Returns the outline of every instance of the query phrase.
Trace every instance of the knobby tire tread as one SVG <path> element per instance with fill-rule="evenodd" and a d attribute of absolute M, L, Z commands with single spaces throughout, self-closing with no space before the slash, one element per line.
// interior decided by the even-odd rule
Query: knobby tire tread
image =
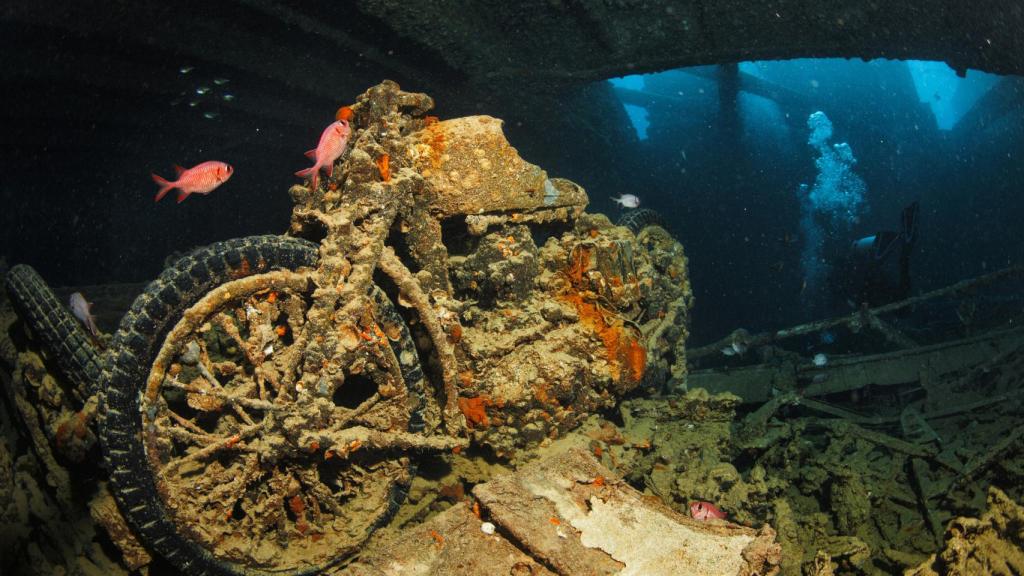
<path fill-rule="evenodd" d="M 146 458 L 141 433 L 140 396 L 153 362 L 167 335 L 190 307 L 217 286 L 244 276 L 279 269 L 294 269 L 316 266 L 319 256 L 317 245 L 301 239 L 277 236 L 259 236 L 224 241 L 192 252 L 176 261 L 145 289 L 122 320 L 112 344 L 105 398 L 105 421 L 100 434 L 115 496 L 122 511 L 136 533 L 153 550 L 187 574 L 223 576 L 283 574 L 251 568 L 216 558 L 208 551 L 179 532 L 164 507 Z M 405 384 L 418 403 L 411 413 L 409 431 L 420 432 L 425 428 L 422 412 L 427 396 L 427 385 L 410 332 L 391 301 L 381 289 L 375 287 L 371 293 L 381 320 L 400 328 L 400 337 L 394 341 L 389 341 L 396 358 L 402 358 L 402 351 L 413 354 L 417 361 L 400 365 Z M 379 527 L 390 519 L 407 495 L 406 487 L 396 481 L 389 498 L 387 511 L 373 528 Z M 323 567 L 317 567 L 297 574 L 316 574 Z"/>
<path fill-rule="evenodd" d="M 96 392 L 103 373 L 103 356 L 93 343 L 84 327 L 58 299 L 40 275 L 30 266 L 22 264 L 11 268 L 5 278 L 6 289 L 18 314 L 27 324 L 44 349 L 71 384 L 91 395 Z"/>
<path fill-rule="evenodd" d="M 662 216 L 655 210 L 644 208 L 632 210 L 621 216 L 615 224 L 619 226 L 624 226 L 630 229 L 634 234 L 638 234 L 646 227 L 654 225 L 664 228 L 665 222 Z"/>
<path fill-rule="evenodd" d="M 123 513 L 135 532 L 152 550 L 172 563 L 186 575 L 251 575 L 268 573 L 221 560 L 177 531 L 163 504 L 147 460 L 141 435 L 140 396 L 153 362 L 166 336 L 182 317 L 184 312 L 215 287 L 242 277 L 278 269 L 295 269 L 315 266 L 318 260 L 318 246 L 302 239 L 279 236 L 256 236 L 229 240 L 196 250 L 176 261 L 145 289 L 122 320 L 110 346 L 111 354 L 103 404 L 104 423 L 100 428 L 100 436 L 114 494 Z"/>

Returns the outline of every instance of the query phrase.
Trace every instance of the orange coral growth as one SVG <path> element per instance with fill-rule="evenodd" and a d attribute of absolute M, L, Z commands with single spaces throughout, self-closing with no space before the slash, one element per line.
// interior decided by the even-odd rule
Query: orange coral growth
<path fill-rule="evenodd" d="M 248 276 L 252 273 L 251 265 L 247 258 L 243 257 L 240 264 L 238 268 L 234 269 L 232 272 L 232 276 L 236 279 Z"/>
<path fill-rule="evenodd" d="M 633 381 L 638 382 L 642 380 L 646 366 L 646 350 L 636 339 L 628 338 L 625 353 L 625 363 L 629 370 Z"/>
<path fill-rule="evenodd" d="M 466 417 L 467 421 L 472 427 L 489 426 L 490 422 L 486 413 L 486 408 L 491 405 L 491 401 L 485 396 L 478 396 L 473 398 L 459 397 L 458 404 L 460 409 Z"/>
<path fill-rule="evenodd" d="M 462 328 L 460 324 L 457 323 L 452 325 L 450 329 L 449 338 L 452 343 L 457 343 L 461 341 L 462 335 Z"/>
<path fill-rule="evenodd" d="M 430 159 L 432 167 L 437 168 L 440 166 L 442 157 L 446 148 L 446 135 L 445 130 L 436 122 L 434 123 L 428 123 L 425 129 L 426 135 L 426 144 L 431 148 Z"/>
<path fill-rule="evenodd" d="M 534 391 L 534 397 L 537 402 L 541 404 L 547 404 L 551 401 L 548 395 L 548 384 L 545 382 L 540 382 L 535 386 Z"/>
<path fill-rule="evenodd" d="M 290 510 L 297 516 L 303 515 L 304 510 L 304 503 L 299 495 L 294 495 L 288 502 Z"/>
<path fill-rule="evenodd" d="M 571 284 L 571 288 L 560 297 L 575 307 L 582 323 L 593 331 L 600 339 L 605 348 L 611 377 L 618 382 L 622 374 L 621 370 L 624 365 L 628 370 L 627 375 L 632 382 L 638 382 L 642 379 L 646 364 L 646 351 L 640 343 L 625 331 L 622 320 L 613 317 L 609 320 L 610 315 L 605 313 L 597 303 L 585 300 L 583 295 L 586 289 L 585 275 L 590 265 L 590 252 L 585 246 L 575 246 L 572 251 L 569 266 L 565 273 Z M 613 285 L 616 277 L 611 278 Z"/>
<path fill-rule="evenodd" d="M 588 249 L 582 246 L 575 246 L 571 253 L 571 261 L 567 273 L 569 279 L 573 286 L 579 288 L 583 281 L 583 276 L 590 264 L 590 253 Z"/>
<path fill-rule="evenodd" d="M 390 159 L 389 155 L 385 153 L 376 159 L 376 164 L 381 177 L 382 181 L 389 182 L 391 178 L 390 163 L 389 165 Z"/>
<path fill-rule="evenodd" d="M 592 483 L 593 485 L 597 487 L 601 487 L 605 485 L 605 480 L 603 476 L 596 476 Z"/>
<path fill-rule="evenodd" d="M 337 110 L 336 115 L 336 120 L 341 121 L 349 121 L 354 116 L 354 112 L 351 107 L 347 106 L 342 106 Z"/>
<path fill-rule="evenodd" d="M 561 524 L 560 520 L 556 517 L 549 517 L 549 522 L 553 525 L 557 526 Z"/>
<path fill-rule="evenodd" d="M 436 124 L 439 122 L 439 118 L 436 116 L 429 115 L 424 118 L 425 126 L 431 126 Z"/>
<path fill-rule="evenodd" d="M 442 548 L 444 545 L 444 538 L 441 534 L 434 530 L 431 530 L 429 534 L 434 540 L 438 549 Z"/>
<path fill-rule="evenodd" d="M 278 297 L 278 293 L 276 291 L 272 291 L 268 294 L 267 298 L 267 302 L 271 303 L 275 303 L 277 301 Z"/>
<path fill-rule="evenodd" d="M 622 340 L 624 337 L 621 322 L 609 324 L 602 313 L 598 305 L 584 300 L 580 293 L 574 291 L 563 295 L 563 299 L 573 304 L 582 323 L 593 331 L 600 339 L 605 349 L 611 377 L 615 380 L 619 380 L 621 372 L 621 354 L 623 350 Z"/>

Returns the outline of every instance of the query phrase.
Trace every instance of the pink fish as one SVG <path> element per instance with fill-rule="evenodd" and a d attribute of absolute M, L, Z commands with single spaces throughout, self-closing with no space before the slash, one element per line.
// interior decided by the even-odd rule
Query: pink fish
<path fill-rule="evenodd" d="M 711 519 L 725 519 L 726 515 L 712 503 L 699 501 L 690 502 L 690 508 L 691 516 L 698 520 L 705 521 Z"/>
<path fill-rule="evenodd" d="M 233 173 L 233 168 L 224 162 L 216 161 L 206 161 L 188 169 L 175 165 L 178 180 L 171 182 L 153 173 L 152 178 L 161 187 L 155 197 L 155 201 L 160 201 L 171 189 L 178 188 L 177 202 L 181 204 L 191 193 L 206 194 L 211 192 L 229 179 Z"/>
<path fill-rule="evenodd" d="M 317 148 L 307 151 L 305 155 L 316 162 L 312 167 L 298 171 L 294 175 L 304 178 L 312 176 L 312 189 L 317 189 L 319 170 L 326 167 L 328 176 L 332 176 L 334 162 L 342 155 L 346 148 L 351 132 L 348 120 L 342 119 L 329 125 L 322 133 Z"/>
<path fill-rule="evenodd" d="M 73 314 L 87 329 L 94 337 L 99 336 L 99 331 L 95 323 L 94 318 L 91 313 L 92 304 L 86 301 L 85 297 L 79 292 L 75 292 L 70 297 L 69 306 Z"/>

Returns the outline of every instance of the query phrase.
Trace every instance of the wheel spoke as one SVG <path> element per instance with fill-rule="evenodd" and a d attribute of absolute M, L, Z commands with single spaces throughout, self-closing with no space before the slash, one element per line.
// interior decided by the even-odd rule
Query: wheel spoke
<path fill-rule="evenodd" d="M 181 428 L 170 426 L 165 427 L 161 427 L 161 431 L 165 433 L 173 439 L 185 442 L 199 446 L 206 446 L 218 440 L 218 437 L 203 433 L 197 433 Z"/>
<path fill-rule="evenodd" d="M 189 453 L 166 464 L 160 471 L 160 475 L 172 475 L 183 465 L 190 462 L 203 459 L 220 451 L 233 449 L 238 450 L 247 449 L 243 442 L 250 438 L 263 427 L 263 424 L 253 424 L 230 436 L 222 437 L 198 450 Z"/>
<path fill-rule="evenodd" d="M 348 329 L 356 339 L 313 340 L 304 322 L 311 302 L 307 292 L 230 289 L 228 283 L 206 296 L 213 306 L 193 305 L 192 311 L 202 310 L 202 316 L 185 312 L 189 330 L 174 340 L 177 344 L 160 352 L 156 374 L 163 374 L 140 406 L 148 431 L 145 435 L 152 473 L 174 519 L 188 536 L 217 557 L 255 567 L 290 571 L 324 563 L 356 547 L 390 509 L 388 505 L 395 483 L 407 481 L 408 460 L 398 453 L 407 450 L 441 450 L 451 444 L 392 430 L 404 428 L 411 414 L 401 366 L 376 321 L 378 313 L 374 299 L 365 298 L 358 325 Z M 305 551 L 301 557 L 285 553 L 294 546 Z M 319 356 L 317 367 L 302 364 Z"/>
<path fill-rule="evenodd" d="M 247 455 L 243 463 L 243 467 L 242 471 L 226 484 L 222 484 L 215 488 L 210 494 L 208 500 L 211 502 L 220 502 L 225 501 L 229 503 L 226 507 L 229 514 L 239 500 L 244 497 L 245 492 L 251 482 L 259 477 L 260 467 L 258 454 L 253 453 Z"/>
<path fill-rule="evenodd" d="M 164 413 L 172 419 L 176 423 L 196 435 L 207 435 L 206 431 L 205 431 L 196 424 L 180 415 L 176 412 L 168 407 L 164 407 Z"/>
<path fill-rule="evenodd" d="M 228 404 L 236 405 L 247 408 L 269 412 L 284 410 L 286 407 L 270 402 L 248 398 L 235 396 L 220 390 L 208 390 L 194 385 L 190 383 L 186 384 L 179 381 L 175 378 L 169 378 L 164 383 L 164 387 L 168 388 L 181 390 L 190 393 L 209 396 L 223 401 Z"/>

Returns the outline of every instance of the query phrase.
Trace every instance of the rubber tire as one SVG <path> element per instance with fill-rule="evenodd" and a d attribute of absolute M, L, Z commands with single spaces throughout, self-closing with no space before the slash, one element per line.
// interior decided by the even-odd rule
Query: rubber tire
<path fill-rule="evenodd" d="M 103 368 L 103 357 L 93 344 L 81 323 L 59 301 L 41 276 L 30 266 L 22 264 L 12 267 L 6 275 L 5 286 L 17 313 L 26 322 L 49 356 L 72 385 L 90 395 L 95 393 L 102 378 Z"/>
<path fill-rule="evenodd" d="M 620 217 L 616 223 L 619 226 L 624 226 L 630 229 L 635 235 L 648 226 L 656 225 L 665 228 L 665 221 L 659 213 L 653 210 L 644 208 L 628 211 Z"/>
<path fill-rule="evenodd" d="M 182 317 L 183 313 L 212 289 L 231 280 L 276 269 L 295 269 L 314 266 L 318 260 L 318 245 L 300 239 L 278 236 L 257 236 L 223 241 L 195 251 L 177 260 L 144 290 L 123 319 L 110 347 L 111 354 L 102 410 L 104 419 L 100 429 L 100 439 L 110 475 L 111 488 L 123 514 L 137 536 L 153 551 L 190 576 L 259 574 L 267 572 L 253 570 L 217 559 L 207 550 L 178 532 L 158 493 L 141 438 L 140 393 L 155 358 L 166 336 Z"/>
<path fill-rule="evenodd" d="M 114 493 L 122 512 L 135 532 L 146 545 L 186 574 L 224 576 L 286 574 L 252 569 L 218 559 L 196 543 L 180 534 L 169 516 L 157 491 L 141 439 L 139 408 L 140 392 L 166 336 L 188 309 L 210 291 L 225 282 L 275 269 L 295 269 L 315 266 L 319 258 L 318 246 L 305 240 L 278 236 L 260 236 L 225 241 L 192 252 L 176 261 L 138 297 L 124 318 L 110 348 L 115 352 L 110 361 L 105 399 L 105 419 L 100 435 Z M 400 328 L 400 336 L 390 343 L 396 358 L 402 358 L 402 352 L 414 360 L 399 366 L 408 391 L 420 401 L 410 414 L 409 432 L 425 431 L 422 409 L 426 403 L 427 385 L 410 331 L 383 290 L 375 287 L 371 293 L 381 319 Z M 392 488 L 386 512 L 372 529 L 378 528 L 390 519 L 407 495 L 406 488 L 397 482 Z M 294 574 L 317 574 L 327 567 L 323 566 Z M 416 468 L 410 465 L 410 479 Z"/>

